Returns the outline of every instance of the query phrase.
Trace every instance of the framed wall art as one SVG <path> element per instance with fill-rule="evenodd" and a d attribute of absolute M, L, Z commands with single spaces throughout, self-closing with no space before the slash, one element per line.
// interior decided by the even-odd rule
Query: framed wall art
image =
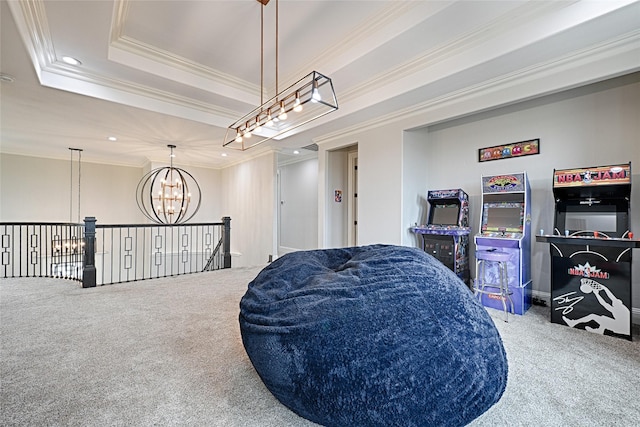
<path fill-rule="evenodd" d="M 508 144 L 489 147 L 479 149 L 479 162 L 490 161 L 537 154 L 540 154 L 540 139 L 532 139 Z"/>

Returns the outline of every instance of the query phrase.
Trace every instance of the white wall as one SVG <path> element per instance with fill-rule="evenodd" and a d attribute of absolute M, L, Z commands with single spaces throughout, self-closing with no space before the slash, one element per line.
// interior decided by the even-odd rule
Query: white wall
<path fill-rule="evenodd" d="M 480 176 L 523 171 L 528 171 L 532 192 L 532 230 L 550 230 L 553 223 L 554 204 L 551 190 L 553 169 L 632 162 L 631 231 L 640 231 L 640 143 L 640 72 L 584 87 L 471 115 L 456 120 L 442 121 L 444 117 L 467 111 L 470 106 L 464 103 L 456 106 L 448 104 L 382 126 L 318 142 L 321 149 L 336 148 L 350 144 L 354 140 L 359 141 L 359 243 L 412 243 L 405 230 L 423 217 L 415 203 L 430 189 L 463 188 L 470 196 L 470 212 L 474 235 L 478 229 L 480 210 Z M 524 140 L 541 138 L 541 155 L 480 163 L 477 159 L 479 148 Z M 533 290 L 539 292 L 550 292 L 550 258 L 548 245 L 532 243 Z M 633 307 L 640 307 L 640 254 L 636 253 L 633 265 Z M 436 121 L 442 124 L 424 127 Z M 419 139 L 426 146 L 419 149 Z"/>
<path fill-rule="evenodd" d="M 427 188 L 427 162 L 431 155 L 427 139 L 428 137 L 426 130 L 406 131 L 403 138 L 403 160 L 402 175 L 403 210 L 401 227 L 402 227 L 402 245 L 421 247 L 418 236 L 410 230 L 410 226 L 426 224 L 428 213 L 427 191 L 431 188 Z"/>
<path fill-rule="evenodd" d="M 224 207 L 222 198 L 221 171 L 216 169 L 211 169 L 180 165 L 175 163 L 174 166 L 182 168 L 191 174 L 198 183 L 201 189 L 201 205 L 198 211 L 188 223 L 204 223 L 219 222 L 223 216 Z"/>
<path fill-rule="evenodd" d="M 0 155 L 0 221 L 11 222 L 67 222 L 71 219 L 74 223 L 78 218 L 77 200 L 78 196 L 78 169 L 77 156 L 73 159 L 73 183 L 71 177 L 71 161 L 5 154 Z M 80 166 L 80 221 L 86 216 L 94 216 L 100 224 L 137 224 L 150 222 L 140 211 L 137 204 L 136 188 L 147 168 L 140 168 L 83 162 Z M 190 222 L 219 222 L 223 212 L 220 194 L 220 171 L 211 169 L 184 167 L 198 182 L 202 190 L 202 201 L 200 209 Z"/>
<path fill-rule="evenodd" d="M 318 142 L 318 229 L 319 247 L 329 247 L 328 205 L 333 199 L 333 187 L 329 181 L 327 160 L 329 151 L 358 143 L 359 163 L 359 244 L 383 243 L 404 244 L 411 241 L 406 230 L 422 216 L 416 202 L 431 188 L 462 188 L 469 193 L 473 232 L 477 231 L 479 212 L 480 175 L 527 170 L 531 181 L 533 230 L 550 229 L 553 222 L 553 200 L 551 196 L 551 177 L 554 168 L 579 167 L 631 161 L 633 174 L 631 208 L 631 230 L 640 233 L 640 147 L 640 72 L 601 83 L 444 122 L 444 118 L 459 115 L 481 103 L 448 104 L 393 122 Z M 207 189 L 203 188 L 204 196 L 219 191 L 222 206 L 209 206 L 202 212 L 216 220 L 225 215 L 232 217 L 232 251 L 241 254 L 233 260 L 234 266 L 263 264 L 276 252 L 275 225 L 276 200 L 275 193 L 276 160 L 274 154 L 270 153 L 216 172 L 204 172 Z M 69 161 L 51 160 L 3 154 L 0 158 L 0 221 L 67 221 L 69 217 Z M 142 174 L 142 169 L 105 165 L 83 164 L 82 203 L 81 215 L 96 216 L 101 223 L 142 222 L 135 201 L 135 187 Z M 541 138 L 541 155 L 482 163 L 477 162 L 477 149 L 531 138 Z M 533 287 L 535 291 L 549 292 L 549 251 L 546 245 L 534 243 L 532 257 Z M 640 307 L 640 256 L 636 251 L 633 267 L 634 307 Z M 498 95 L 491 93 L 494 102 Z M 418 144 L 421 137 L 425 146 Z"/>
<path fill-rule="evenodd" d="M 394 127 L 366 131 L 359 140 L 358 151 L 358 244 L 363 245 L 380 243 L 395 244 L 401 244 L 403 232 L 402 221 L 402 146 L 399 142 L 403 133 Z"/>
<path fill-rule="evenodd" d="M 280 218 L 278 230 L 279 234 L 279 246 L 278 255 L 295 250 L 314 249 L 318 247 L 317 235 L 318 223 L 317 215 L 318 203 L 318 161 L 315 157 L 296 162 L 282 165 L 278 168 L 279 174 L 279 205 Z"/>
<path fill-rule="evenodd" d="M 432 188 L 460 186 L 470 195 L 472 230 L 473 235 L 478 232 L 480 217 L 480 176 L 525 171 L 529 174 L 532 193 L 532 229 L 536 234 L 541 229 L 551 231 L 554 219 L 554 202 L 552 192 L 553 169 L 559 169 L 605 165 L 632 162 L 632 169 L 631 230 L 640 230 L 640 200 L 637 187 L 640 182 L 640 146 L 637 142 L 640 131 L 640 79 L 636 76 L 598 84 L 488 112 L 430 127 L 424 135 L 430 154 L 427 163 L 427 181 Z M 479 163 L 477 159 L 479 148 L 535 138 L 541 138 L 541 154 L 532 156 Z M 550 258 L 548 245 L 533 241 L 532 246 L 533 291 L 550 293 Z M 634 293 L 633 307 L 640 307 L 640 254 L 636 254 L 633 266 Z M 452 159 L 448 162 L 441 161 L 448 156 Z"/>
<path fill-rule="evenodd" d="M 327 181 L 327 192 L 325 201 L 327 208 L 327 217 L 328 239 L 324 247 L 346 247 L 348 244 L 348 223 L 348 155 L 346 150 L 334 150 L 327 153 L 328 158 Z M 342 201 L 338 203 L 335 199 L 335 190 L 342 191 Z"/>
<path fill-rule="evenodd" d="M 332 234 L 335 230 L 330 220 L 331 210 L 327 204 L 333 201 L 333 185 L 331 174 L 335 173 L 328 162 L 331 151 L 342 149 L 349 146 L 357 145 L 358 157 L 358 245 L 377 244 L 375 243 L 401 244 L 403 232 L 402 223 L 402 147 L 401 142 L 402 130 L 395 126 L 377 128 L 357 135 L 340 138 L 327 142 L 319 142 L 319 240 L 322 247 L 332 247 L 337 246 L 332 239 Z M 343 241 L 341 245 L 347 245 L 346 228 Z"/>
<path fill-rule="evenodd" d="M 7 154 L 1 154 L 0 159 L 0 220 L 7 222 L 61 222 L 78 221 L 77 194 L 77 157 L 73 164 L 74 172 L 73 182 L 71 182 L 71 161 L 40 158 Z M 137 207 L 135 192 L 137 184 L 142 176 L 142 169 L 137 168 L 82 162 L 80 170 L 80 221 L 86 216 L 95 216 L 100 223 L 143 223 L 144 217 Z M 72 198 L 74 206 L 69 206 Z"/>
<path fill-rule="evenodd" d="M 273 256 L 277 253 L 276 224 L 276 175 L 277 167 L 275 154 L 271 152 L 236 165 L 221 170 L 221 191 L 224 209 L 224 215 L 231 217 L 231 250 L 233 254 L 232 267 L 263 265 L 267 263 L 269 256 Z"/>

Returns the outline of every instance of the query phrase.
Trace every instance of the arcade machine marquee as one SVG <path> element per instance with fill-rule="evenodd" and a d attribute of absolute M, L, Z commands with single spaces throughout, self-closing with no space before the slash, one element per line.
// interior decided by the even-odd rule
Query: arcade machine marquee
<path fill-rule="evenodd" d="M 422 239 L 422 246 L 425 251 L 439 260 L 469 286 L 469 271 L 468 248 L 470 229 L 468 222 L 468 195 L 461 189 L 451 189 L 449 190 L 434 190 L 428 191 L 428 201 L 430 205 L 427 225 L 412 227 L 413 232 L 420 235 Z"/>
<path fill-rule="evenodd" d="M 507 264 L 508 283 L 514 307 L 515 314 L 523 314 L 531 307 L 531 278 L 530 259 L 531 255 L 530 210 L 530 187 L 526 172 L 491 176 L 482 176 L 482 207 L 480 231 L 475 237 L 476 250 L 495 250 L 509 253 L 509 260 Z M 503 307 L 500 295 L 483 295 L 481 296 L 483 305 L 501 310 Z M 498 267 L 494 265 L 487 268 L 486 272 L 490 277 L 490 282 L 497 283 Z"/>
<path fill-rule="evenodd" d="M 554 170 L 553 191 L 555 202 L 554 230 L 552 234 L 545 234 L 543 229 L 535 239 L 550 244 L 551 260 L 551 322 L 602 334 L 615 336 L 631 340 L 631 289 L 632 249 L 640 247 L 640 243 L 629 230 L 629 217 L 631 186 L 631 163 L 625 164 L 574 169 Z"/>

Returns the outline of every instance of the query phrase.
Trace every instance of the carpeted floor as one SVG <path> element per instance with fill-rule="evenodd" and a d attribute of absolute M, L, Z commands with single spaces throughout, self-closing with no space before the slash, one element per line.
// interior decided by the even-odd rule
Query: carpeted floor
<path fill-rule="evenodd" d="M 260 268 L 240 268 L 82 290 L 77 282 L 52 279 L 0 279 L 0 404 L 0 426 L 152 426 L 309 426 L 314 425 L 292 413 L 273 398 L 256 375 L 242 347 L 238 323 L 239 300 Z M 523 316 L 512 317 L 505 324 L 501 312 L 490 310 L 503 339 L 509 362 L 509 380 L 505 393 L 499 402 L 471 425 L 476 426 L 585 426 L 602 425 L 635 426 L 640 418 L 640 337 L 636 331 L 633 342 L 603 336 L 550 323 L 548 308 L 534 307 Z"/>

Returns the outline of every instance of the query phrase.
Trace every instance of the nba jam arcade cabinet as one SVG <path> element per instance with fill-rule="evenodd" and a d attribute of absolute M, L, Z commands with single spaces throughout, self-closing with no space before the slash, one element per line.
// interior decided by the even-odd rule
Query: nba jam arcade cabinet
<path fill-rule="evenodd" d="M 551 261 L 551 322 L 631 340 L 631 288 L 632 248 L 640 248 L 640 243 L 629 230 L 629 218 L 631 187 L 631 163 L 618 165 L 559 170 L 554 170 L 553 183 L 553 193 L 555 201 L 554 233 L 545 234 L 543 229 L 535 240 L 550 243 Z"/>
<path fill-rule="evenodd" d="M 451 189 L 449 190 L 436 190 L 428 191 L 428 201 L 430 206 L 427 225 L 413 227 L 412 231 L 422 237 L 422 246 L 425 251 L 439 260 L 469 286 L 469 270 L 468 247 L 470 229 L 468 221 L 469 210 L 468 201 L 468 195 L 461 189 Z"/>

